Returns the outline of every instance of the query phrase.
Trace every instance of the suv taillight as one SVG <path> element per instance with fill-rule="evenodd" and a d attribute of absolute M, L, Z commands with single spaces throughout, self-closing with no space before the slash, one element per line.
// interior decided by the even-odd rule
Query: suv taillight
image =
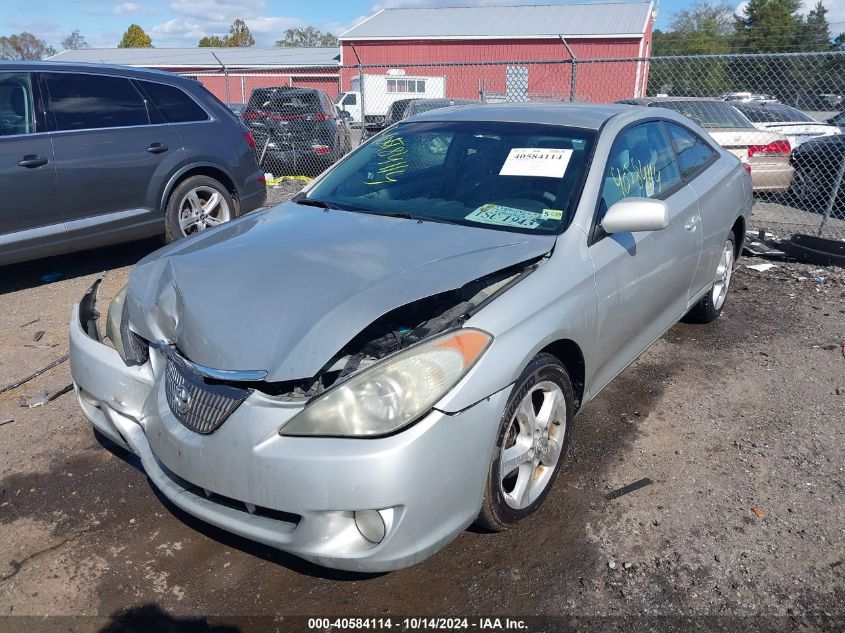
<path fill-rule="evenodd" d="M 243 136 L 246 142 L 250 148 L 254 150 L 256 147 L 256 142 L 253 133 L 250 131 L 243 131 Z"/>
<path fill-rule="evenodd" d="M 325 121 L 329 119 L 330 118 L 327 114 L 323 113 L 317 113 L 313 115 L 313 120 L 316 121 Z"/>
<path fill-rule="evenodd" d="M 777 140 L 765 145 L 753 145 L 748 147 L 748 157 L 749 159 L 758 154 L 768 156 L 788 156 L 791 150 L 791 146 L 787 140 Z"/>

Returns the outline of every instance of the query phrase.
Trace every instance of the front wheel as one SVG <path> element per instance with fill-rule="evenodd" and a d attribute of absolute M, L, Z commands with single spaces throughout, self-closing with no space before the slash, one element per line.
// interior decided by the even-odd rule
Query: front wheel
<path fill-rule="evenodd" d="M 729 290 L 735 258 L 735 238 L 731 234 L 725 243 L 716 268 L 714 280 L 710 291 L 686 314 L 684 321 L 699 323 L 709 323 L 715 321 L 721 313 Z"/>
<path fill-rule="evenodd" d="M 193 176 L 186 179 L 175 188 L 169 197 L 165 213 L 165 239 L 167 243 L 198 233 L 206 229 L 229 221 L 236 217 L 236 208 L 232 196 L 225 186 L 218 181 L 208 176 Z"/>
<path fill-rule="evenodd" d="M 488 475 L 481 512 L 476 521 L 481 527 L 500 532 L 535 511 L 543 502 L 559 472 L 568 446 L 570 425 L 574 410 L 574 398 L 570 379 L 564 367 L 553 355 L 543 353 L 537 356 L 531 361 L 515 384 L 500 422 L 499 432 Z"/>

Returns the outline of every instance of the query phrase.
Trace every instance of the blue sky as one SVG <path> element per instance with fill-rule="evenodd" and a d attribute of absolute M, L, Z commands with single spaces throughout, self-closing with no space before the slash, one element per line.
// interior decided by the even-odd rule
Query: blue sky
<path fill-rule="evenodd" d="M 491 4 L 550 3 L 555 0 L 410 0 L 318 0 L 314 1 L 290 0 L 28 0 L 5 0 L 7 8 L 0 13 L 0 34 L 16 33 L 24 30 L 31 31 L 57 48 L 62 38 L 74 29 L 79 29 L 92 47 L 114 47 L 130 23 L 138 23 L 149 33 L 156 47 L 195 46 L 200 37 L 215 34 L 224 35 L 233 19 L 243 17 L 256 39 L 258 46 L 271 46 L 285 29 L 295 26 L 313 25 L 336 34 L 383 7 Z M 693 0 L 662 0 L 659 5 L 658 26 L 665 28 L 672 14 L 690 5 Z M 845 30 L 845 0 L 824 0 L 837 31 Z M 805 0 L 804 4 L 809 5 L 816 0 Z M 730 0 L 740 6 L 740 0 Z"/>

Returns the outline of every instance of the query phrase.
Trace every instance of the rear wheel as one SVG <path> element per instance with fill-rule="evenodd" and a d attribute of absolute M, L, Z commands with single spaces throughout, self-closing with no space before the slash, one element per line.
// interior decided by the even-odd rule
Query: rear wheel
<path fill-rule="evenodd" d="M 715 273 L 713 284 L 710 290 L 685 316 L 685 321 L 700 323 L 709 323 L 715 321 L 721 313 L 729 290 L 735 258 L 735 239 L 732 234 L 726 241 L 718 262 Z"/>
<path fill-rule="evenodd" d="M 574 412 L 573 390 L 566 370 L 556 358 L 549 354 L 541 354 L 534 358 L 516 382 L 500 422 L 499 434 L 490 467 L 481 511 L 476 522 L 483 527 L 500 532 L 535 511 L 543 502 L 559 472 L 568 446 L 570 422 Z"/>
<path fill-rule="evenodd" d="M 208 176 L 192 176 L 180 183 L 171 194 L 165 211 L 165 239 L 167 243 L 198 233 L 206 229 L 227 222 L 236 217 L 236 208 L 233 198 L 225 186 L 218 181 Z"/>

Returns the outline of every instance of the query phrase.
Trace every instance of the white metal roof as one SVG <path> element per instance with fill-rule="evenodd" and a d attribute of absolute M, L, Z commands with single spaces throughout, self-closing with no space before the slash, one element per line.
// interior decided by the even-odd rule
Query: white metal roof
<path fill-rule="evenodd" d="M 258 68 L 262 67 L 285 68 L 312 67 L 334 67 L 339 65 L 339 50 L 333 47 L 321 48 L 228 48 L 197 47 L 193 48 L 97 48 L 74 50 L 66 50 L 48 58 L 47 61 L 75 62 L 87 62 L 157 68 L 178 68 L 182 67 L 219 69 L 223 65 L 233 68 Z"/>
<path fill-rule="evenodd" d="M 501 6 L 443 7 L 383 9 L 340 35 L 340 40 L 405 39 L 440 39 L 543 38 L 563 36 L 569 38 L 641 37 L 653 13 L 653 2 L 614 2 L 608 3 Z"/>

